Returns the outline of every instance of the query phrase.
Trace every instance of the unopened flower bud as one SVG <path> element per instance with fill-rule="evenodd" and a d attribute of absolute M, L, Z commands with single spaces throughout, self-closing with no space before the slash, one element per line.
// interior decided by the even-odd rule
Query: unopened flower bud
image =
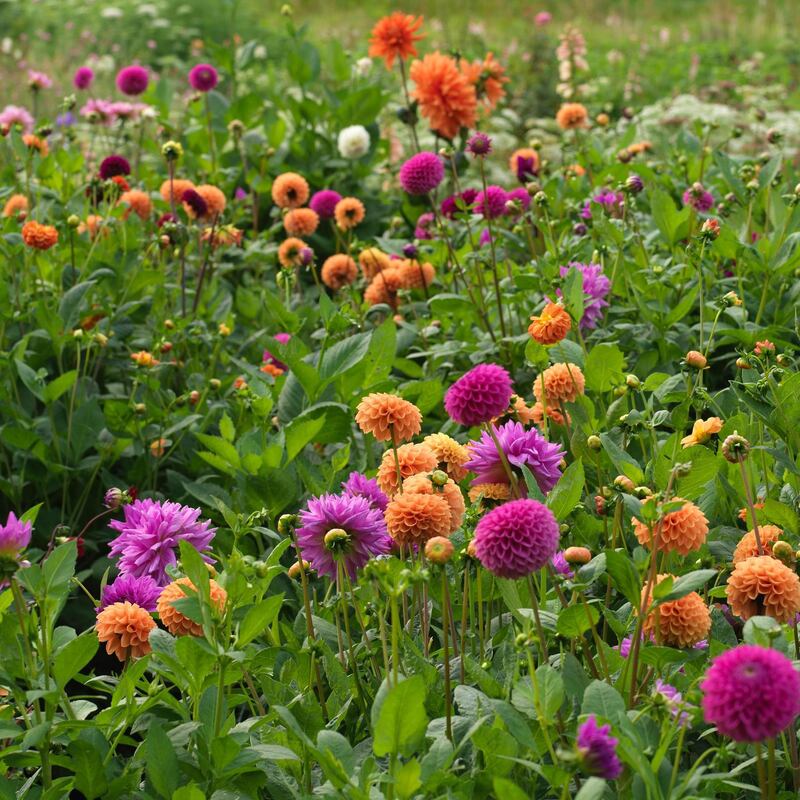
<path fill-rule="evenodd" d="M 728 436 L 723 442 L 721 450 L 724 458 L 731 463 L 737 463 L 746 459 L 749 452 L 750 446 L 749 441 L 735 431 L 734 433 Z"/>
<path fill-rule="evenodd" d="M 685 360 L 687 366 L 697 369 L 705 369 L 707 366 L 707 360 L 705 356 L 698 351 L 692 350 L 686 353 Z"/>
<path fill-rule="evenodd" d="M 453 543 L 448 538 L 440 536 L 435 536 L 427 541 L 424 549 L 425 557 L 431 562 L 439 565 L 447 563 L 453 555 L 454 549 Z"/>
<path fill-rule="evenodd" d="M 640 379 L 636 375 L 632 374 L 628 374 L 626 377 L 626 385 L 630 388 L 635 390 L 640 388 L 641 384 Z"/>
<path fill-rule="evenodd" d="M 68 217 L 67 221 L 67 225 L 71 228 L 77 228 L 80 226 L 81 222 L 80 218 L 77 215 L 73 214 Z"/>
<path fill-rule="evenodd" d="M 331 551 L 340 550 L 347 546 L 350 540 L 349 534 L 343 528 L 333 528 L 326 533 L 323 539 L 326 548 Z"/>
<path fill-rule="evenodd" d="M 599 436 L 595 435 L 590 435 L 587 439 L 587 446 L 591 449 L 595 451 L 599 451 L 602 447 L 602 442 Z"/>
<path fill-rule="evenodd" d="M 622 475 L 618 475 L 614 480 L 614 486 L 619 490 L 629 493 L 633 493 L 635 489 L 635 486 L 632 480 L 626 476 Z"/>
<path fill-rule="evenodd" d="M 447 473 L 442 470 L 435 470 L 431 473 L 430 478 L 431 482 L 436 486 L 443 486 L 447 483 L 449 479 Z"/>
<path fill-rule="evenodd" d="M 302 568 L 300 561 L 295 561 L 289 568 L 287 574 L 289 578 L 294 579 L 300 576 L 302 570 L 308 572 L 311 566 L 309 562 L 303 559 L 302 564 Z"/>
<path fill-rule="evenodd" d="M 573 546 L 567 548 L 564 552 L 564 557 L 568 564 L 585 564 L 592 560 L 591 552 L 588 548 L 579 546 Z"/>
<path fill-rule="evenodd" d="M 171 140 L 165 143 L 162 147 L 162 156 L 169 162 L 174 162 L 181 158 L 183 154 L 183 149 L 181 143 Z"/>
<path fill-rule="evenodd" d="M 644 190 L 644 184 L 642 178 L 638 175 L 632 173 L 625 182 L 625 189 L 632 194 L 637 194 Z"/>
<path fill-rule="evenodd" d="M 103 502 L 107 509 L 115 509 L 119 507 L 123 504 L 126 492 L 116 487 L 112 487 L 105 492 L 104 498 Z"/>
<path fill-rule="evenodd" d="M 278 533 L 282 536 L 287 536 L 292 533 L 298 521 L 298 516 L 295 514 L 283 514 L 278 518 L 277 527 Z"/>
<path fill-rule="evenodd" d="M 772 555 L 779 560 L 788 566 L 793 566 L 795 561 L 795 553 L 790 543 L 784 540 L 778 540 L 772 544 Z"/>

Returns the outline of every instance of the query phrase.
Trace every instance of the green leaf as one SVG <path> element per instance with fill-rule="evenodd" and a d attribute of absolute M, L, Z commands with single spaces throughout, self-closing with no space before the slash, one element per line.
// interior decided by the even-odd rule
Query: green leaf
<path fill-rule="evenodd" d="M 664 238 L 669 245 L 674 245 L 682 236 L 683 230 L 688 224 L 690 210 L 686 208 L 678 211 L 671 197 L 666 192 L 656 189 L 650 192 L 650 198 L 653 220 Z"/>
<path fill-rule="evenodd" d="M 80 308 L 83 300 L 87 292 L 94 286 L 96 282 L 92 280 L 79 283 L 68 290 L 63 296 L 59 305 L 59 316 L 63 323 L 65 329 L 70 329 L 74 327 L 78 320 L 80 313 Z"/>
<path fill-rule="evenodd" d="M 558 633 L 568 638 L 580 636 L 598 622 L 600 615 L 594 605 L 587 606 L 582 604 L 572 605 L 562 610 L 559 614 L 556 628 Z"/>
<path fill-rule="evenodd" d="M 43 563 L 43 575 L 48 594 L 54 594 L 68 586 L 74 574 L 77 557 L 77 546 L 75 541 L 69 541 L 56 547 Z"/>
<path fill-rule="evenodd" d="M 336 343 L 325 352 L 319 370 L 320 377 L 326 382 L 332 380 L 359 363 L 365 358 L 369 348 L 371 334 L 364 333 L 352 336 Z"/>
<path fill-rule="evenodd" d="M 227 442 L 233 442 L 235 438 L 235 427 L 229 415 L 225 413 L 220 420 L 219 425 L 221 435 Z"/>
<path fill-rule="evenodd" d="M 743 632 L 744 643 L 758 645 L 762 647 L 778 649 L 786 654 L 788 650 L 788 643 L 781 626 L 774 618 L 765 616 L 754 616 L 746 621 Z"/>
<path fill-rule="evenodd" d="M 636 460 L 616 444 L 616 442 L 606 433 L 600 433 L 599 435 L 605 452 L 609 457 L 614 465 L 620 472 L 628 477 L 637 484 L 641 484 L 644 480 L 644 474 L 642 469 Z"/>
<path fill-rule="evenodd" d="M 74 781 L 76 790 L 87 800 L 94 800 L 106 795 L 108 788 L 108 784 L 102 759 L 102 752 L 90 742 L 83 739 L 77 739 L 69 743 L 68 750 L 71 761 L 70 766 L 75 774 Z"/>
<path fill-rule="evenodd" d="M 421 766 L 417 759 L 412 759 L 395 768 L 394 773 L 394 784 L 397 797 L 401 800 L 407 800 L 415 794 L 422 784 L 420 777 L 421 771 Z"/>
<path fill-rule="evenodd" d="M 386 685 L 382 686 L 374 703 L 372 711 L 374 735 L 373 742 L 373 750 L 376 756 L 382 757 L 390 754 L 407 755 L 413 752 L 414 748 L 424 735 L 428 720 L 424 704 L 426 693 L 425 681 L 422 675 L 417 674 L 386 690 L 383 697 L 381 697 Z"/>
<path fill-rule="evenodd" d="M 623 551 L 605 550 L 606 560 L 606 571 L 611 577 L 616 587 L 634 607 L 638 607 L 641 600 L 641 580 L 638 572 L 631 560 Z"/>
<path fill-rule="evenodd" d="M 241 464 L 239 455 L 236 449 L 232 443 L 224 438 L 201 433 L 194 433 L 198 440 L 227 464 L 236 469 L 240 468 Z"/>
<path fill-rule="evenodd" d="M 38 399 L 43 401 L 45 387 L 43 377 L 19 358 L 14 360 L 18 375 L 24 386 Z"/>
<path fill-rule="evenodd" d="M 582 462 L 579 458 L 567 467 L 564 473 L 548 497 L 547 504 L 559 522 L 563 521 L 576 507 L 580 499 L 584 483 L 584 473 Z"/>
<path fill-rule="evenodd" d="M 175 790 L 172 796 L 172 800 L 206 800 L 206 796 L 201 789 L 193 783 L 181 787 Z"/>
<path fill-rule="evenodd" d="M 178 760 L 171 741 L 157 721 L 153 720 L 150 725 L 144 747 L 145 751 L 145 767 L 148 778 L 153 787 L 161 797 L 169 799 L 177 787 L 180 770 Z"/>
<path fill-rule="evenodd" d="M 659 604 L 679 599 L 701 588 L 712 578 L 717 575 L 717 571 L 713 569 L 703 569 L 690 572 L 679 577 L 674 582 L 671 591 L 663 597 L 657 598 L 657 603 Z"/>
<path fill-rule="evenodd" d="M 95 631 L 89 631 L 70 641 L 55 654 L 53 665 L 53 675 L 59 687 L 63 688 L 77 673 L 91 661 L 97 651 L 99 644 Z"/>
<path fill-rule="evenodd" d="M 46 385 L 42 393 L 42 398 L 45 403 L 52 403 L 72 388 L 76 381 L 78 376 L 77 370 L 72 370 L 59 376 Z"/>
<path fill-rule="evenodd" d="M 625 714 L 625 701 L 616 689 L 603 681 L 594 679 L 585 690 L 581 711 L 582 715 L 594 714 L 615 723 L 619 716 Z"/>
<path fill-rule="evenodd" d="M 502 777 L 495 776 L 492 783 L 495 797 L 505 800 L 529 800 L 530 795 L 525 791 L 520 788 L 510 780 Z"/>
<path fill-rule="evenodd" d="M 602 800 L 607 797 L 609 798 L 613 796 L 608 790 L 605 780 L 595 777 L 590 777 L 583 785 L 575 797 L 575 800 Z"/>
<path fill-rule="evenodd" d="M 287 455 L 287 464 L 294 460 L 303 449 L 321 430 L 325 422 L 325 415 L 324 414 L 313 417 L 298 418 L 292 421 L 285 429 L 285 436 Z"/>
<path fill-rule="evenodd" d="M 609 391 L 615 387 L 624 383 L 623 365 L 624 361 L 623 352 L 614 344 L 602 343 L 593 346 L 586 359 L 584 372 L 586 387 L 594 391 L 602 392 Z"/>
<path fill-rule="evenodd" d="M 237 639 L 238 646 L 242 647 L 251 641 L 271 625 L 281 608 L 284 598 L 283 594 L 273 595 L 250 608 L 240 626 Z"/>

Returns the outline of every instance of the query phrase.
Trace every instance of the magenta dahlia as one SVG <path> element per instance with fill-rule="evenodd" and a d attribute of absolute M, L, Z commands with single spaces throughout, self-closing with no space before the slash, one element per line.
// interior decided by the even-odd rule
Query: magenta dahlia
<path fill-rule="evenodd" d="M 494 219 L 503 215 L 506 210 L 506 204 L 508 197 L 506 190 L 499 186 L 493 185 L 489 185 L 486 190 L 479 193 L 476 198 L 476 211 L 486 218 Z"/>
<path fill-rule="evenodd" d="M 218 74 L 215 68 L 209 64 L 202 63 L 194 66 L 190 71 L 188 75 L 189 84 L 197 91 L 202 92 L 209 92 L 217 86 L 218 82 Z"/>
<path fill-rule="evenodd" d="M 451 418 L 458 423 L 469 427 L 487 422 L 502 414 L 507 410 L 513 391 L 511 378 L 507 370 L 497 364 L 489 363 L 476 366 L 461 377 L 448 389 L 444 399 L 445 409 Z"/>
<path fill-rule="evenodd" d="M 459 193 L 448 196 L 441 203 L 440 209 L 443 216 L 453 219 L 457 213 L 469 213 L 478 195 L 478 190 L 469 188 Z"/>
<path fill-rule="evenodd" d="M 402 187 L 407 193 L 414 195 L 423 195 L 432 191 L 440 184 L 444 177 L 444 166 L 440 157 L 433 152 L 423 151 L 409 158 L 402 166 L 399 173 L 399 180 Z"/>
<path fill-rule="evenodd" d="M 133 603 L 150 612 L 155 612 L 158 600 L 163 588 L 149 575 L 136 576 L 131 574 L 119 576 L 110 584 L 103 588 L 100 604 L 96 611 L 100 611 L 108 606 L 118 602 L 128 602 Z"/>
<path fill-rule="evenodd" d="M 134 96 L 142 94 L 147 88 L 149 81 L 149 76 L 148 72 L 144 67 L 137 65 L 132 65 L 121 68 L 116 77 L 116 84 L 118 89 L 124 94 Z"/>
<path fill-rule="evenodd" d="M 336 206 L 343 197 L 337 192 L 330 189 L 324 189 L 315 193 L 310 199 L 309 206 L 322 219 L 330 219 L 334 217 Z"/>
<path fill-rule="evenodd" d="M 113 177 L 129 175 L 131 171 L 130 164 L 127 159 L 119 155 L 111 155 L 103 159 L 99 167 L 99 177 L 103 180 L 107 180 Z"/>
<path fill-rule="evenodd" d="M 585 297 L 584 312 L 580 322 L 580 327 L 584 331 L 596 328 L 603 314 L 603 309 L 609 305 L 606 298 L 611 288 L 611 281 L 603 272 L 602 266 L 598 264 L 587 264 L 576 262 L 570 262 L 569 266 L 560 266 L 560 276 L 565 279 L 572 269 L 579 270 L 583 274 L 582 286 Z M 562 297 L 560 289 L 557 294 Z"/>
<path fill-rule="evenodd" d="M 582 767 L 588 774 L 610 780 L 616 779 L 622 773 L 622 765 L 616 753 L 617 739 L 611 735 L 610 725 L 597 726 L 595 715 L 589 715 L 585 722 L 579 726 L 577 735 L 576 744 L 580 763 Z"/>
<path fill-rule="evenodd" d="M 389 500 L 385 493 L 380 488 L 376 479 L 367 477 L 363 474 L 358 472 L 352 472 L 346 481 L 342 483 L 343 493 L 350 496 L 359 496 L 367 499 L 372 507 L 384 512 L 388 506 Z"/>
<path fill-rule="evenodd" d="M 73 77 L 73 84 L 76 89 L 81 90 L 89 89 L 94 79 L 94 73 L 92 69 L 86 66 L 82 66 L 77 69 Z"/>

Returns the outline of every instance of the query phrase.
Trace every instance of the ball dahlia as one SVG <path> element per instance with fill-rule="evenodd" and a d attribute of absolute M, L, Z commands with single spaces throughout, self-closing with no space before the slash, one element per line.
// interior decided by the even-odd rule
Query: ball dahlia
<path fill-rule="evenodd" d="M 691 647 L 706 638 L 711 626 L 710 610 L 697 592 L 691 592 L 683 597 L 673 601 L 664 602 L 652 610 L 645 619 L 643 629 L 645 636 L 654 636 L 659 644 L 682 648 Z M 646 586 L 641 593 L 643 601 L 647 606 L 650 602 Z M 657 576 L 657 584 L 668 578 L 676 577 L 665 573 Z"/>
<path fill-rule="evenodd" d="M 157 625 L 148 611 L 128 601 L 115 603 L 103 609 L 97 616 L 95 628 L 99 642 L 105 643 L 107 654 L 116 656 L 122 663 L 130 658 L 137 658 L 152 652 L 148 636 Z"/>
<path fill-rule="evenodd" d="M 441 468 L 455 481 L 460 481 L 466 476 L 468 471 L 464 466 L 470 457 L 467 448 L 445 433 L 434 433 L 425 437 L 423 441 L 435 454 Z"/>
<path fill-rule="evenodd" d="M 420 472 L 429 472 L 435 470 L 438 465 L 437 457 L 429 447 L 423 444 L 410 443 L 399 446 L 396 452 L 400 470 L 401 480 Z M 387 450 L 384 454 L 378 471 L 377 480 L 379 486 L 385 494 L 391 497 L 398 491 L 399 485 L 394 454 L 393 450 Z"/>
<path fill-rule="evenodd" d="M 316 212 L 321 219 L 333 219 L 336 206 L 342 197 L 338 192 L 328 189 L 324 189 L 315 193 L 311 198 L 309 203 L 309 207 Z"/>
<path fill-rule="evenodd" d="M 751 557 L 738 562 L 728 579 L 726 591 L 728 602 L 734 614 L 745 620 L 757 615 L 767 615 L 783 623 L 790 623 L 800 611 L 800 579 L 794 571 L 773 557 L 765 555 Z"/>
<path fill-rule="evenodd" d="M 434 537 L 447 537 L 451 531 L 452 514 L 449 504 L 442 494 L 400 493 L 390 501 L 385 514 L 387 528 L 393 540 L 403 547 L 417 547 Z"/>
<path fill-rule="evenodd" d="M 308 200 L 310 191 L 308 183 L 300 174 L 288 172 L 277 176 L 272 183 L 271 195 L 274 203 L 281 208 L 297 208 L 304 205 Z"/>
<path fill-rule="evenodd" d="M 356 279 L 358 271 L 354 260 L 346 254 L 340 253 L 329 256 L 323 264 L 321 271 L 321 278 L 324 284 L 333 290 L 337 290 L 352 283 Z"/>
<path fill-rule="evenodd" d="M 734 565 L 745 559 L 760 555 L 755 535 L 755 530 L 752 529 L 744 534 L 738 543 L 734 551 L 732 560 Z M 758 525 L 759 536 L 765 555 L 770 555 L 772 552 L 772 545 L 779 540 L 783 533 L 782 529 L 774 525 Z"/>
<path fill-rule="evenodd" d="M 444 178 L 444 167 L 441 157 L 434 152 L 424 151 L 416 154 L 404 162 L 399 172 L 399 180 L 402 187 L 409 195 L 423 195 L 435 190 Z"/>
<path fill-rule="evenodd" d="M 175 607 L 174 602 L 190 596 L 197 590 L 189 578 L 183 577 L 167 585 L 161 592 L 157 602 L 157 609 L 161 622 L 173 636 L 189 635 L 198 637 L 203 635 L 202 625 L 192 620 Z M 209 579 L 209 588 L 211 605 L 217 614 L 222 614 L 227 600 L 227 592 L 215 580 Z"/>
<path fill-rule="evenodd" d="M 490 363 L 476 366 L 456 381 L 448 390 L 444 399 L 445 410 L 454 421 L 468 427 L 487 422 L 507 411 L 513 390 L 511 378 L 507 370 L 496 364 Z"/>
<path fill-rule="evenodd" d="M 358 406 L 355 421 L 363 433 L 372 434 L 377 441 L 392 441 L 396 445 L 403 441 L 408 440 L 420 433 L 422 417 L 420 410 L 412 403 L 398 396 L 387 393 L 372 393 L 362 399 Z"/>
<path fill-rule="evenodd" d="M 585 384 L 585 378 L 580 367 L 572 363 L 557 363 L 544 370 L 542 374 L 535 379 L 533 385 L 533 393 L 537 401 L 542 402 L 543 386 L 547 406 L 560 406 L 564 403 L 575 401 L 578 396 L 584 394 Z"/>
<path fill-rule="evenodd" d="M 403 494 L 435 494 L 444 498 L 448 505 L 451 513 L 450 528 L 450 534 L 460 527 L 464 517 L 465 509 L 464 499 L 460 489 L 453 480 L 448 478 L 444 484 L 436 485 L 429 473 L 419 473 L 406 478 L 403 482 Z"/>
<path fill-rule="evenodd" d="M 658 549 L 664 552 L 676 551 L 684 556 L 691 552 L 700 548 L 705 541 L 709 530 L 708 521 L 704 514 L 694 503 L 675 497 L 671 502 L 684 502 L 682 508 L 668 513 L 655 523 L 653 529 L 658 537 Z M 636 537 L 641 544 L 649 547 L 651 543 L 651 531 L 647 524 L 641 522 L 634 517 L 632 521 Z"/>

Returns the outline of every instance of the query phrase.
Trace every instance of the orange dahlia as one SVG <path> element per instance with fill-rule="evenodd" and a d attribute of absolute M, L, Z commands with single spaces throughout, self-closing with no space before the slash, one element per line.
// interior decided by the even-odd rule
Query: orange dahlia
<path fill-rule="evenodd" d="M 675 497 L 669 502 L 680 502 L 684 504 L 680 509 L 668 513 L 654 524 L 654 530 L 658 538 L 658 550 L 665 552 L 676 551 L 684 556 L 691 552 L 700 548 L 705 541 L 709 528 L 707 518 L 703 513 L 694 503 Z M 634 532 L 638 541 L 644 546 L 651 546 L 651 532 L 647 525 L 633 517 Z"/>
<path fill-rule="evenodd" d="M 303 237 L 312 235 L 316 231 L 319 224 L 319 216 L 315 211 L 309 208 L 298 208 L 289 211 L 283 218 L 284 229 L 291 236 Z"/>
<path fill-rule="evenodd" d="M 734 551 L 732 560 L 734 565 L 746 559 L 759 555 L 755 534 L 755 530 L 751 530 L 742 536 Z M 764 555 L 771 555 L 772 551 L 772 546 L 780 537 L 783 533 L 782 529 L 774 525 L 758 525 L 759 537 L 764 550 Z"/>
<path fill-rule="evenodd" d="M 568 313 L 560 304 L 549 302 L 538 316 L 532 316 L 528 332 L 535 341 L 543 345 L 551 345 L 563 340 L 571 328 L 571 319 Z"/>
<path fill-rule="evenodd" d="M 321 270 L 321 278 L 324 284 L 332 289 L 337 290 L 352 283 L 357 278 L 357 268 L 353 259 L 345 254 L 336 254 L 329 257 L 324 263 Z"/>
<path fill-rule="evenodd" d="M 283 267 L 290 268 L 302 265 L 303 261 L 302 252 L 307 246 L 305 242 L 297 238 L 291 237 L 282 242 L 278 249 L 278 258 L 279 262 Z"/>
<path fill-rule="evenodd" d="M 420 472 L 429 472 L 435 470 L 438 466 L 437 458 L 433 451 L 425 444 L 408 443 L 397 448 L 397 459 L 399 463 L 401 480 Z M 390 449 L 384 452 L 377 476 L 378 483 L 383 492 L 389 496 L 393 496 L 399 490 L 394 451 Z"/>
<path fill-rule="evenodd" d="M 45 140 L 33 134 L 25 134 L 21 137 L 23 142 L 29 149 L 38 151 L 42 158 L 47 156 L 49 152 L 48 144 Z"/>
<path fill-rule="evenodd" d="M 364 292 L 364 300 L 371 306 L 384 303 L 396 310 L 398 303 L 398 292 L 403 286 L 403 281 L 399 269 L 392 267 L 377 273 Z"/>
<path fill-rule="evenodd" d="M 438 461 L 438 465 L 455 481 L 460 481 L 468 474 L 463 465 L 468 461 L 470 457 L 467 448 L 445 433 L 434 433 L 425 437 L 423 441 L 434 453 Z"/>
<path fill-rule="evenodd" d="M 556 117 L 557 124 L 564 130 L 586 127 L 588 123 L 588 113 L 585 107 L 579 103 L 564 103 L 557 112 Z"/>
<path fill-rule="evenodd" d="M 190 596 L 192 592 L 196 590 L 189 578 L 183 577 L 167 585 L 162 591 L 157 602 L 157 611 L 161 621 L 170 633 L 176 636 L 188 635 L 197 636 L 203 636 L 202 624 L 197 623 L 185 616 L 173 605 L 174 601 Z M 211 578 L 209 584 L 211 604 L 217 613 L 221 614 L 227 601 L 227 591 Z"/>
<path fill-rule="evenodd" d="M 28 221 L 23 225 L 21 233 L 24 243 L 30 247 L 40 250 L 47 250 L 54 246 L 58 240 L 58 232 L 55 227 L 47 225 L 43 225 L 35 221 Z"/>
<path fill-rule="evenodd" d="M 449 533 L 455 532 L 461 525 L 465 511 L 464 499 L 460 489 L 452 479 L 448 478 L 447 482 L 440 486 L 434 484 L 429 473 L 419 473 L 406 478 L 403 482 L 403 494 L 424 494 L 428 495 L 435 494 L 444 498 L 448 505 L 451 516 Z"/>
<path fill-rule="evenodd" d="M 643 630 L 646 637 L 653 635 L 657 643 L 669 646 L 683 648 L 691 647 L 706 638 L 711 626 L 710 612 L 706 604 L 697 592 L 691 592 L 683 597 L 673 601 L 664 602 L 652 610 L 645 619 Z M 658 574 L 656 584 L 666 579 L 676 577 L 669 574 Z M 642 592 L 642 599 L 648 606 L 650 601 L 645 587 Z"/>
<path fill-rule="evenodd" d="M 358 406 L 355 421 L 363 433 L 372 434 L 377 441 L 393 441 L 395 445 L 412 438 L 420 432 L 422 415 L 416 405 L 396 395 L 385 393 L 372 393 L 363 398 Z"/>
<path fill-rule="evenodd" d="M 400 493 L 390 501 L 385 513 L 385 518 L 388 532 L 399 545 L 409 547 L 423 545 L 429 539 L 435 536 L 447 537 L 451 530 L 451 509 L 444 497 L 439 494 Z"/>
<path fill-rule="evenodd" d="M 698 420 L 694 422 L 691 434 L 685 437 L 680 441 L 683 448 L 704 444 L 710 440 L 712 436 L 718 434 L 721 430 L 723 426 L 723 421 L 717 417 L 712 417 L 706 420 Z"/>
<path fill-rule="evenodd" d="M 475 88 L 460 70 L 454 59 L 439 52 L 426 54 L 423 59 L 414 61 L 410 69 L 410 76 L 416 86 L 411 96 L 418 101 L 422 115 L 428 119 L 431 129 L 446 139 L 453 139 L 461 127 L 474 127 L 476 119 L 477 97 Z"/>
<path fill-rule="evenodd" d="M 546 395 L 546 405 L 560 405 L 566 402 L 574 402 L 576 398 L 584 393 L 585 381 L 582 371 L 577 365 L 570 363 L 556 363 L 547 369 L 533 381 L 533 392 L 537 401 L 542 402 L 542 394 L 543 382 Z"/>
<path fill-rule="evenodd" d="M 2 216 L 6 218 L 11 217 L 23 218 L 27 213 L 29 206 L 28 201 L 26 196 L 21 194 L 14 194 L 6 202 L 3 209 Z"/>
<path fill-rule="evenodd" d="M 389 256 L 379 249 L 374 247 L 363 250 L 360 254 L 358 258 L 365 279 L 372 280 L 376 274 L 391 267 L 391 261 Z"/>
<path fill-rule="evenodd" d="M 193 182 L 189 180 L 176 178 L 172 182 L 168 179 L 163 182 L 159 190 L 160 195 L 166 203 L 170 203 L 171 195 L 175 203 L 181 203 L 184 192 L 190 189 L 194 190 L 195 186 Z"/>
<path fill-rule="evenodd" d="M 103 226 L 103 218 L 102 216 L 90 214 L 79 225 L 77 229 L 78 234 L 88 233 L 90 238 L 93 239 L 100 233 L 106 236 L 110 233 L 109 229 Z"/>
<path fill-rule="evenodd" d="M 95 628 L 99 642 L 105 643 L 107 654 L 116 656 L 122 663 L 129 658 L 137 658 L 152 652 L 149 640 L 150 632 L 157 626 L 151 614 L 141 607 L 128 601 L 114 603 L 104 608 L 97 616 Z"/>
<path fill-rule="evenodd" d="M 567 413 L 563 413 L 557 408 L 550 404 L 548 404 L 546 409 L 547 413 L 547 417 L 557 424 L 562 426 L 571 423 L 571 416 Z M 540 402 L 536 402 L 531 409 L 531 418 L 535 425 L 541 426 L 544 420 L 544 405 Z"/>
<path fill-rule="evenodd" d="M 728 603 L 735 614 L 746 620 L 755 615 L 767 615 L 783 623 L 790 623 L 800 611 L 800 580 L 795 572 L 777 559 L 765 555 L 751 557 L 737 563 L 727 582 L 726 592 Z"/>
<path fill-rule="evenodd" d="M 207 207 L 206 219 L 212 220 L 220 216 L 224 211 L 226 207 L 226 201 L 225 194 L 217 187 L 210 185 L 201 185 L 196 187 L 196 191 L 202 198 L 205 202 Z"/>
<path fill-rule="evenodd" d="M 334 211 L 334 215 L 337 227 L 342 230 L 349 230 L 355 227 L 362 222 L 365 216 L 365 208 L 362 202 L 356 198 L 352 197 L 343 197 L 336 205 Z"/>
<path fill-rule="evenodd" d="M 399 262 L 398 268 L 404 288 L 413 289 L 423 288 L 430 286 L 435 277 L 435 270 L 432 264 L 427 262 L 421 263 L 415 260 L 405 259 Z"/>
<path fill-rule="evenodd" d="M 219 247 L 234 246 L 241 246 L 243 238 L 243 231 L 230 224 L 216 227 L 208 227 L 204 229 L 201 235 L 202 242 L 210 243 L 211 247 L 215 249 Z"/>
<path fill-rule="evenodd" d="M 128 207 L 123 215 L 126 220 L 132 211 L 143 220 L 147 220 L 150 216 L 152 211 L 152 203 L 149 195 L 143 191 L 134 189 L 123 193 L 119 199 L 119 203 Z"/>
<path fill-rule="evenodd" d="M 485 484 L 470 485 L 468 495 L 471 502 L 476 502 L 482 497 L 487 500 L 500 501 L 505 501 L 511 499 L 510 489 L 510 485 L 506 483 L 489 483 Z"/>
<path fill-rule="evenodd" d="M 297 208 L 306 204 L 309 197 L 310 191 L 308 183 L 301 175 L 291 172 L 287 172 L 276 177 L 272 185 L 271 196 L 276 205 L 282 208 Z"/>
<path fill-rule="evenodd" d="M 462 58 L 459 63 L 460 69 L 471 85 L 475 87 L 476 97 L 486 111 L 492 111 L 500 100 L 505 96 L 504 84 L 509 82 L 509 78 L 505 76 L 503 66 L 494 58 L 493 53 L 488 52 L 483 61 L 478 60 L 470 62 Z"/>
<path fill-rule="evenodd" d="M 423 17 L 406 14 L 398 11 L 380 19 L 373 28 L 370 40 L 368 56 L 383 58 L 388 69 L 392 68 L 395 58 L 402 60 L 418 55 L 414 44 L 425 36 L 417 33 L 423 22 Z"/>

